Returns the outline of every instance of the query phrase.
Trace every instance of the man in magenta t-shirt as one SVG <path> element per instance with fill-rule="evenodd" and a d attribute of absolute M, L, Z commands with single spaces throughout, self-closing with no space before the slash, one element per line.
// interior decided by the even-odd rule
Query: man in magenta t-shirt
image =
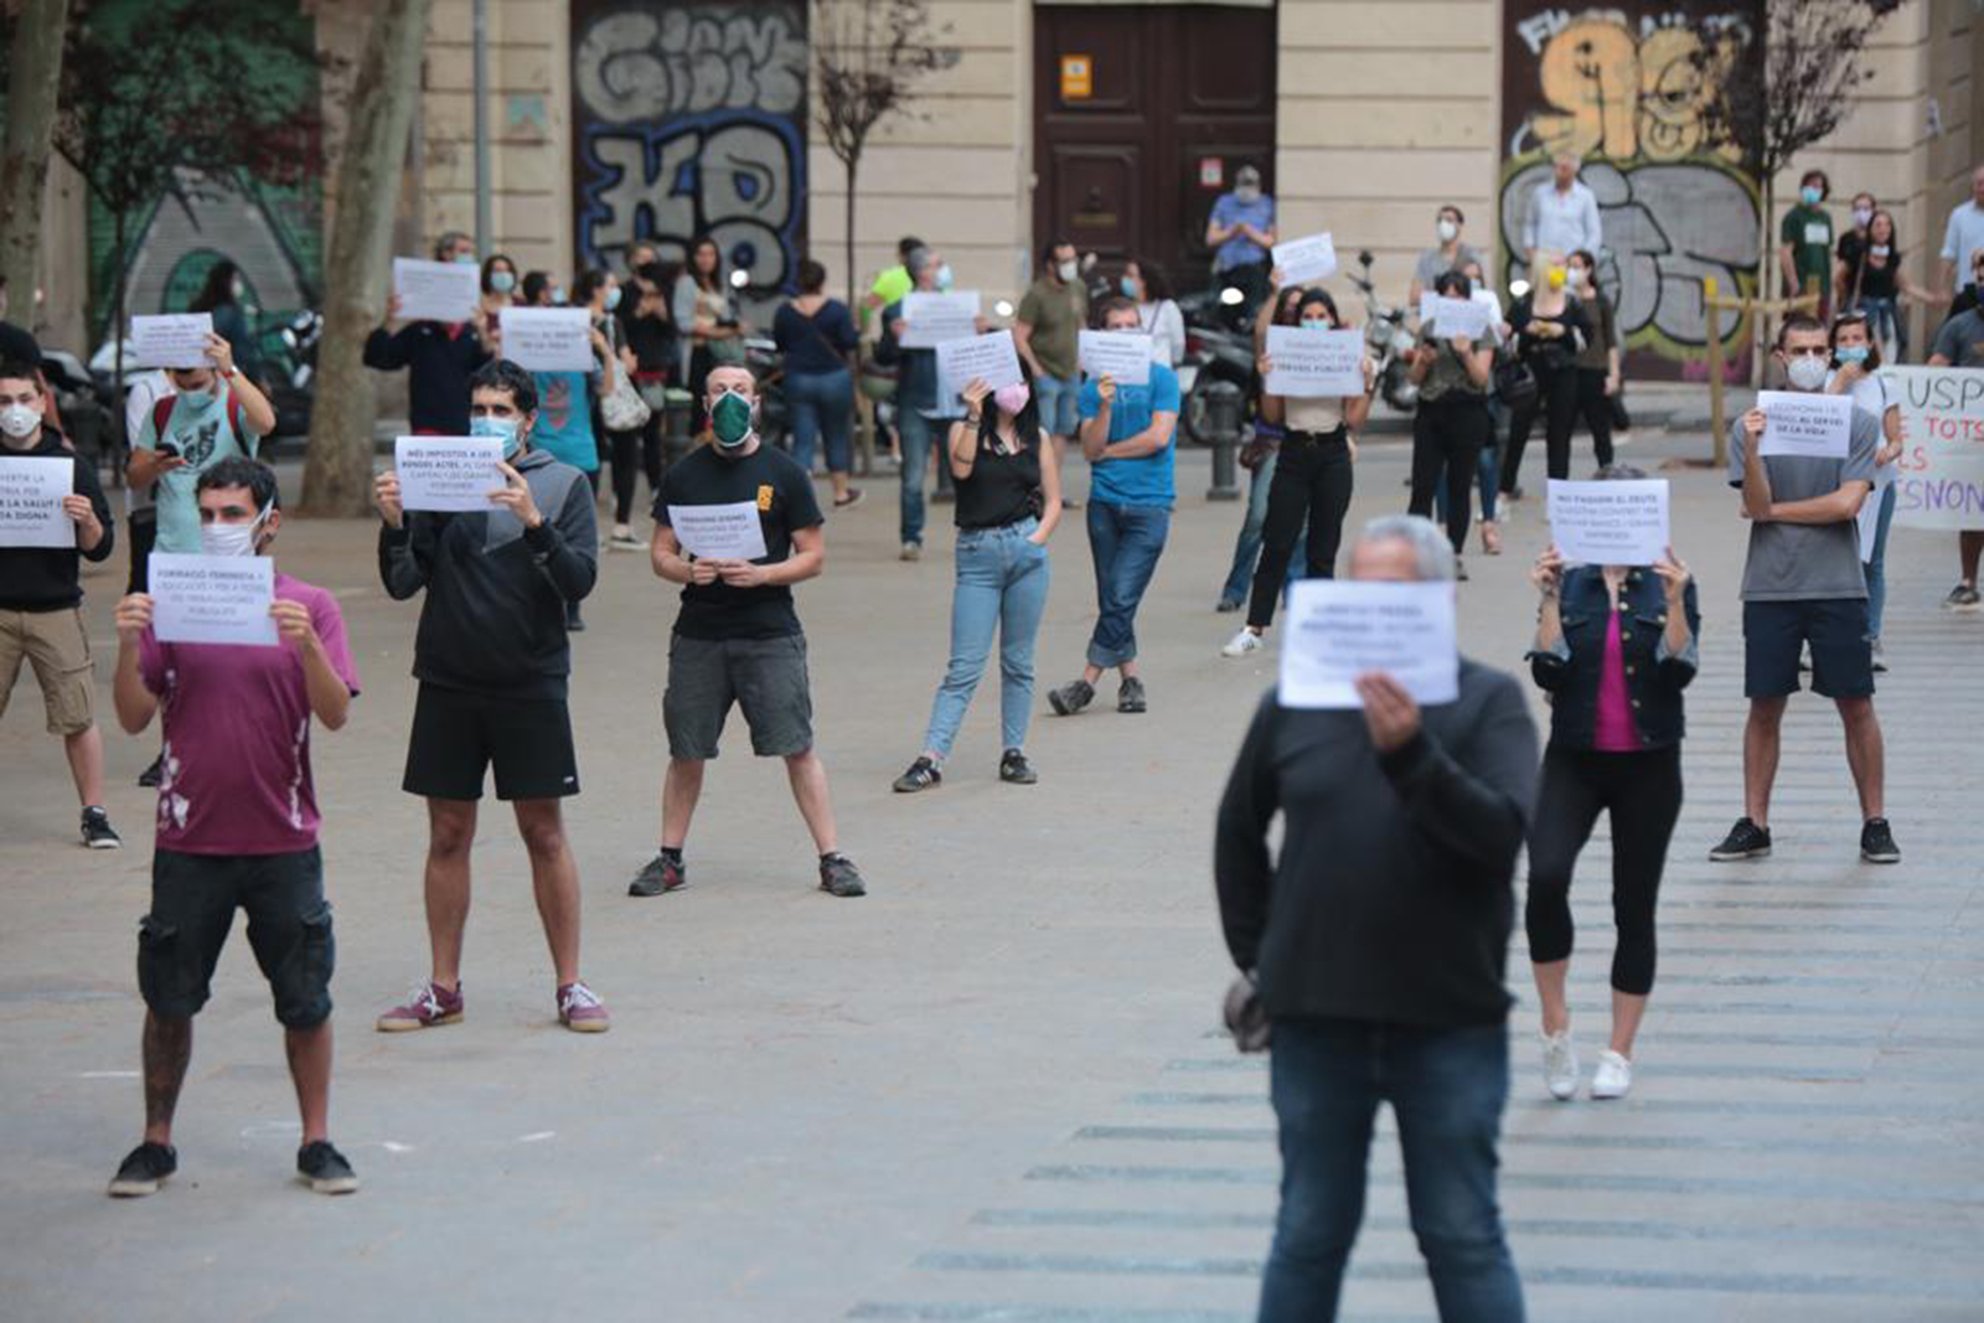
<path fill-rule="evenodd" d="M 210 981 L 237 908 L 248 915 L 248 941 L 271 988 L 302 1115 L 298 1178 L 319 1193 L 343 1194 L 358 1188 L 350 1165 L 328 1140 L 327 1119 L 332 1050 L 330 982 L 335 954 L 330 905 L 325 901 L 309 743 L 312 717 L 333 731 L 344 726 L 358 684 L 339 608 L 331 593 L 276 572 L 271 610 L 280 637 L 274 646 L 161 643 L 152 629 L 154 599 L 143 593 L 125 597 L 115 612 L 119 643 L 113 695 L 120 725 L 135 736 L 162 713 L 164 736 L 150 910 L 140 925 L 138 975 L 147 1010 L 142 1041 L 146 1114 L 144 1141 L 125 1158 L 108 1190 L 113 1196 L 151 1195 L 178 1167 L 170 1136 L 175 1107 L 190 1060 L 193 1018 L 208 999 Z M 264 555 L 281 524 L 275 475 L 268 466 L 236 456 L 201 473 L 196 491 L 204 555 Z"/>

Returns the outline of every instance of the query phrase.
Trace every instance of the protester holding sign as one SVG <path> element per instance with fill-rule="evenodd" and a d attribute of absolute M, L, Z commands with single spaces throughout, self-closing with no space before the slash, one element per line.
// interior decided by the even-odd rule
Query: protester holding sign
<path fill-rule="evenodd" d="M 323 589 L 277 572 L 271 614 L 281 639 L 277 647 L 240 647 L 162 642 L 153 628 L 153 598 L 131 594 L 116 609 L 119 646 L 113 694 L 119 721 L 134 736 L 162 717 L 165 747 L 149 910 L 139 927 L 137 972 L 146 1012 L 142 1042 L 146 1111 L 143 1142 L 125 1157 L 108 1189 L 118 1198 L 151 1195 L 178 1169 L 172 1134 L 177 1101 L 190 1063 L 193 1017 L 203 1008 L 236 908 L 247 913 L 247 937 L 271 990 L 301 1113 L 297 1174 L 314 1192 L 335 1195 L 358 1189 L 352 1166 L 328 1139 L 328 1109 L 333 1050 L 330 985 L 335 963 L 333 920 L 325 889 L 310 753 L 310 727 L 343 728 L 359 686 L 337 600 Z M 282 524 L 275 473 L 265 465 L 234 456 L 203 471 L 197 489 L 204 551 L 210 556 L 265 557 Z"/>
<path fill-rule="evenodd" d="M 1873 485 L 1881 424 L 1865 411 L 1851 410 L 1849 450 L 1843 458 L 1823 458 L 1807 453 L 1762 454 L 1769 420 L 1762 407 L 1731 421 L 1729 482 L 1742 492 L 1742 515 L 1752 522 L 1743 580 L 1746 697 L 1751 700 L 1744 738 L 1744 814 L 1709 855 L 1715 861 L 1756 859 L 1770 855 L 1769 802 L 1779 758 L 1782 719 L 1790 695 L 1798 691 L 1800 649 L 1809 646 L 1814 692 L 1833 699 L 1844 725 L 1848 759 L 1863 816 L 1860 853 L 1867 863 L 1897 863 L 1900 855 L 1884 813 L 1884 746 L 1874 707 L 1867 592 L 1860 559 L 1856 518 Z M 1826 329 L 1813 317 L 1792 313 L 1779 328 L 1775 353 L 1798 397 L 1822 392 L 1832 352 Z"/>
<path fill-rule="evenodd" d="M 1684 730 L 1682 692 L 1697 674 L 1700 621 L 1696 589 L 1689 571 L 1668 549 L 1650 568 L 1590 564 L 1568 567 L 1553 545 L 1539 557 L 1530 575 L 1541 596 L 1535 640 L 1528 657 L 1536 684 L 1550 696 L 1551 724 L 1529 843 L 1529 887 L 1524 919 L 1541 1007 L 1546 1087 L 1559 1101 L 1572 1098 L 1581 1079 L 1565 990 L 1574 931 L 1568 895 L 1575 864 L 1601 812 L 1609 816 L 1612 843 L 1613 911 L 1618 934 L 1611 967 L 1612 1033 L 1590 1086 L 1593 1099 L 1621 1098 L 1630 1090 L 1633 1048 L 1653 981 L 1656 951 L 1654 912 L 1665 857 L 1682 802 L 1680 743 Z M 1626 465 L 1600 470 L 1599 482 L 1646 480 L 1643 472 Z"/>
<path fill-rule="evenodd" d="M 113 518 L 92 462 L 78 455 L 45 420 L 48 401 L 37 364 L 0 362 L 0 717 L 4 717 L 23 661 L 31 665 L 43 698 L 48 733 L 61 737 L 81 807 L 81 842 L 91 849 L 113 849 L 122 844 L 104 809 L 102 735 L 94 719 L 94 674 L 87 629 L 82 616 L 81 560 L 100 562 L 110 557 L 114 544 Z M 15 515 L 20 506 L 45 503 L 51 507 L 46 519 L 31 510 L 32 522 L 57 524 L 67 545 L 46 545 L 46 539 L 16 540 Z M 25 468 L 24 481 L 17 490 L 13 474 Z"/>
<path fill-rule="evenodd" d="M 1881 423 L 1882 443 L 1876 454 L 1875 494 L 1861 511 L 1862 555 L 1868 593 L 1869 627 L 1874 672 L 1887 671 L 1881 638 L 1886 594 L 1885 551 L 1896 505 L 1895 466 L 1903 450 L 1900 407 L 1880 373 L 1881 356 L 1868 313 L 1855 311 L 1839 314 L 1832 327 L 1833 371 L 1824 388 L 1830 393 L 1851 395 L 1856 408 L 1874 415 Z M 1871 516 L 1871 537 L 1866 530 Z"/>
<path fill-rule="evenodd" d="M 1421 389 L 1414 419 L 1409 513 L 1422 516 L 1433 514 L 1436 493 L 1444 479 L 1446 495 L 1446 528 L 1456 556 L 1457 578 L 1467 579 L 1462 556 L 1471 522 L 1472 486 L 1482 452 L 1493 431 L 1487 404 L 1496 345 L 1485 332 L 1478 337 L 1448 330 L 1437 316 L 1422 325 L 1408 376 Z M 1436 276 L 1435 293 L 1485 317 L 1485 310 L 1472 302 L 1469 278 L 1454 270 Z"/>
<path fill-rule="evenodd" d="M 883 332 L 874 355 L 877 364 L 899 367 L 900 381 L 896 399 L 901 448 L 899 522 L 900 560 L 913 562 L 921 558 L 926 506 L 924 485 L 929 466 L 933 438 L 938 428 L 962 413 L 954 398 L 941 392 L 935 349 L 912 349 L 901 343 L 909 328 L 900 300 L 883 308 Z M 948 279 L 948 267 L 936 251 L 918 246 L 904 259 L 916 291 L 937 292 Z M 939 466 L 939 489 L 948 482 L 948 468 Z"/>
<path fill-rule="evenodd" d="M 1306 565 L 1310 577 L 1332 578 L 1344 520 L 1352 497 L 1356 451 L 1354 433 L 1362 427 L 1369 413 L 1373 368 L 1367 356 L 1360 359 L 1364 391 L 1338 397 L 1288 398 L 1262 390 L 1259 413 L 1263 421 L 1286 428 L 1268 495 L 1261 554 L 1254 571 L 1246 625 L 1221 649 L 1223 657 L 1243 657 L 1261 649 L 1306 520 Z M 1304 290 L 1297 309 L 1298 327 L 1310 331 L 1335 329 L 1342 324 L 1333 299 L 1325 290 Z M 1264 353 L 1256 367 L 1265 383 L 1275 371 L 1274 359 Z"/>
<path fill-rule="evenodd" d="M 1928 365 L 1964 368 L 1984 367 L 1984 310 L 1974 307 L 1949 319 L 1937 333 Z M 1984 602 L 1980 595 L 1978 580 L 1980 559 L 1984 559 L 1984 527 L 1959 531 L 1960 578 L 1943 603 L 1945 610 L 1976 612 Z M 1984 291 L 1984 246 L 1969 255 L 1973 272 L 1972 291 Z M 1979 167 L 1977 176 L 1979 192 L 1984 194 L 1984 167 Z M 1955 234 L 1958 217 L 1951 215 L 1951 234 Z"/>
<path fill-rule="evenodd" d="M 201 520 L 196 498 L 197 479 L 207 469 L 228 458 L 254 458 L 261 440 L 276 427 L 273 407 L 253 382 L 235 368 L 229 343 L 217 335 L 207 336 L 209 366 L 167 369 L 174 393 L 157 401 L 134 441 L 126 481 L 139 488 L 155 485 L 157 524 L 156 551 L 194 555 L 200 551 Z"/>
<path fill-rule="evenodd" d="M 1568 272 L 1562 264 L 1538 263 L 1532 288 L 1513 303 L 1508 312 L 1516 356 L 1534 378 L 1535 388 L 1513 402 L 1508 446 L 1503 456 L 1501 492 L 1512 500 L 1522 494 L 1518 482 L 1523 454 L 1539 413 L 1545 418 L 1548 477 L 1569 477 L 1571 437 L 1577 403 L 1578 358 L 1591 338 L 1591 326 L 1581 302 L 1568 290 Z M 1608 451 L 1599 462 L 1610 462 L 1608 437 Z"/>
<path fill-rule="evenodd" d="M 1371 671 L 1355 681 L 1362 708 L 1300 710 L 1266 694 L 1253 717 L 1217 812 L 1214 870 L 1226 947 L 1266 1018 L 1272 1102 L 1279 1122 L 1283 1195 L 1259 1300 L 1262 1323 L 1335 1319 L 1343 1272 L 1363 1214 L 1369 1143 L 1381 1100 L 1398 1114 L 1409 1216 L 1444 1321 L 1515 1323 L 1523 1318 L 1521 1286 L 1504 1237 L 1497 1199 L 1497 1140 L 1508 1091 L 1506 958 L 1513 910 L 1512 877 L 1530 815 L 1537 765 L 1537 734 L 1515 679 L 1461 657 L 1454 702 L 1421 706 L 1390 673 Z M 1368 524 L 1349 558 L 1352 580 L 1452 584 L 1452 552 L 1444 533 L 1423 518 L 1392 516 Z"/>
<path fill-rule="evenodd" d="M 382 371 L 408 370 L 409 429 L 416 434 L 463 435 L 469 430 L 469 376 L 492 356 L 495 341 L 482 318 L 449 322 L 418 319 L 401 324 L 401 297 L 394 292 L 388 297 L 386 319 L 367 336 L 362 355 L 366 367 Z M 434 261 L 469 266 L 475 262 L 473 242 L 451 232 L 437 242 Z"/>

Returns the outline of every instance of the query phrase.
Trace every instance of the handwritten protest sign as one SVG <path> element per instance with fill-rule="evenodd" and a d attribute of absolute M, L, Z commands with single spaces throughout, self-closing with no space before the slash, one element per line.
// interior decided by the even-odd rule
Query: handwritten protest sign
<path fill-rule="evenodd" d="M 899 343 L 903 348 L 931 349 L 946 341 L 971 338 L 977 335 L 976 321 L 980 310 L 980 294 L 976 291 L 928 292 L 914 290 L 903 297 L 901 308 L 903 319 L 907 324 Z"/>
<path fill-rule="evenodd" d="M 1984 530 L 1984 369 L 1947 367 L 1888 367 L 1880 374 L 1888 381 L 1890 401 L 1899 405 L 1903 450 L 1895 469 L 1896 504 L 1894 523 L 1902 527 L 1944 530 Z"/>
<path fill-rule="evenodd" d="M 1390 674 L 1421 704 L 1449 703 L 1458 698 L 1458 655 L 1456 642 L 1454 585 L 1447 582 L 1385 582 L 1306 579 L 1290 586 L 1278 692 L 1280 705 L 1293 708 L 1362 708 L 1352 682 L 1362 674 L 1375 671 Z"/>
<path fill-rule="evenodd" d="M 205 556 L 153 552 L 149 562 L 149 592 L 154 602 L 153 629 L 160 642 L 275 646 L 279 635 L 270 612 L 273 602 L 273 560 L 260 556 Z"/>
<path fill-rule="evenodd" d="M 1325 232 L 1274 245 L 1272 251 L 1273 265 L 1281 270 L 1285 288 L 1327 278 L 1337 273 L 1338 263 L 1331 234 Z"/>
<path fill-rule="evenodd" d="M 487 512 L 492 508 L 490 496 L 508 484 L 500 469 L 503 441 L 493 438 L 422 436 L 400 436 L 395 442 L 395 471 L 399 482 L 403 509 L 448 512 Z"/>
<path fill-rule="evenodd" d="M 1758 453 L 1763 456 L 1780 455 L 1827 459 L 1845 459 L 1849 453 L 1853 404 L 1850 396 L 1800 392 L 1761 391 L 1756 402 L 1767 420 Z"/>
<path fill-rule="evenodd" d="M 1137 332 L 1113 332 L 1082 330 L 1079 334 L 1079 360 L 1082 370 L 1091 377 L 1110 376 L 1118 385 L 1144 385 L 1149 383 L 1152 358 L 1152 336 Z"/>
<path fill-rule="evenodd" d="M 190 314 L 140 315 L 131 318 L 131 346 L 137 366 L 148 368 L 202 368 L 211 366 L 206 347 L 207 338 L 214 332 L 211 313 Z"/>
<path fill-rule="evenodd" d="M 1366 390 L 1362 366 L 1364 350 L 1363 333 L 1357 330 L 1327 330 L 1277 326 L 1269 326 L 1266 349 L 1273 368 L 1264 385 L 1268 393 L 1285 397 L 1334 397 L 1360 395 Z"/>
<path fill-rule="evenodd" d="M 1463 336 L 1478 343 L 1487 337 L 1491 324 L 1491 309 L 1485 304 L 1471 299 L 1459 299 L 1427 293 L 1422 295 L 1419 312 L 1422 329 L 1431 324 L 1438 339 L 1447 340 Z"/>
<path fill-rule="evenodd" d="M 62 508 L 63 498 L 71 494 L 75 462 L 67 456 L 0 456 L 0 546 L 60 549 L 75 549 L 78 529 Z"/>
<path fill-rule="evenodd" d="M 480 299 L 480 269 L 475 263 L 441 262 L 395 257 L 393 263 L 393 288 L 400 301 L 399 317 L 409 321 L 430 320 L 447 323 L 465 322 L 475 315 Z"/>
<path fill-rule="evenodd" d="M 593 371 L 597 365 L 590 339 L 590 314 L 586 308 L 532 308 L 513 307 L 501 309 L 500 318 L 503 357 L 530 371 Z"/>
<path fill-rule="evenodd" d="M 973 378 L 982 378 L 988 387 L 994 390 L 1023 380 L 1015 347 L 1010 331 L 1001 330 L 970 338 L 943 342 L 936 347 L 941 400 L 957 395 Z"/>
<path fill-rule="evenodd" d="M 754 501 L 730 503 L 668 506 L 669 523 L 680 546 L 698 559 L 729 559 L 756 560 L 768 554 L 758 509 Z"/>
<path fill-rule="evenodd" d="M 1574 481 L 1551 479 L 1548 484 L 1548 514 L 1553 542 L 1566 561 L 1586 564 L 1632 566 L 1652 565 L 1663 557 L 1670 542 L 1669 522 L 1670 488 L 1667 480 L 1599 481 Z"/>

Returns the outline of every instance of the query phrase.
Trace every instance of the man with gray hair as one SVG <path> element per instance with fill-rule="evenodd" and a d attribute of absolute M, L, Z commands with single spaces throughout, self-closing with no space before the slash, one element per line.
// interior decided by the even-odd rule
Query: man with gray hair
<path fill-rule="evenodd" d="M 965 414 L 956 396 L 942 393 L 934 348 L 904 348 L 900 342 L 908 329 L 902 298 L 883 309 L 882 334 L 874 355 L 877 364 L 899 366 L 896 414 L 900 443 L 901 498 L 899 520 L 900 560 L 913 561 L 921 558 L 926 513 L 925 482 L 934 439 L 948 432 L 948 421 Z M 905 254 L 904 264 L 911 281 L 911 292 L 941 292 L 951 288 L 952 270 L 935 249 L 919 245 Z M 940 450 L 938 466 L 938 491 L 949 490 L 948 464 Z M 981 316 L 978 328 L 982 333 L 986 326 Z"/>
<path fill-rule="evenodd" d="M 1580 162 L 1576 154 L 1562 150 L 1552 156 L 1552 177 L 1534 189 L 1526 211 L 1522 235 L 1522 248 L 1526 264 L 1533 264 L 1539 253 L 1551 254 L 1559 260 L 1581 249 L 1598 255 L 1603 247 L 1602 225 L 1595 193 L 1578 178 Z"/>
<path fill-rule="evenodd" d="M 1282 1200 L 1259 1307 L 1261 1323 L 1315 1323 L 1336 1318 L 1344 1268 L 1362 1218 L 1370 1142 L 1378 1104 L 1389 1100 L 1397 1121 L 1411 1221 L 1445 1323 L 1519 1323 L 1524 1313 L 1520 1284 L 1504 1236 L 1496 1196 L 1498 1129 L 1508 1090 L 1505 960 L 1514 915 L 1512 872 L 1528 825 L 1538 766 L 1538 735 L 1516 680 L 1462 657 L 1456 701 L 1421 708 L 1394 676 L 1374 671 L 1356 679 L 1362 710 L 1294 709 L 1266 694 L 1247 734 L 1218 811 L 1215 870 L 1225 940 L 1269 1025 L 1271 1086 L 1283 1162 Z M 1392 516 L 1367 523 L 1350 556 L 1349 578 L 1367 581 L 1452 581 L 1456 562 L 1446 536 L 1424 517 Z M 1278 813 L 1285 833 L 1278 858 L 1270 853 L 1269 832 Z"/>

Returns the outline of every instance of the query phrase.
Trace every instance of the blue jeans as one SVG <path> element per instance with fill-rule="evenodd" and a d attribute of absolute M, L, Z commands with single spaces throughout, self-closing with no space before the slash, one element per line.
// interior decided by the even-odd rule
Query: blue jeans
<path fill-rule="evenodd" d="M 1891 482 L 1877 498 L 1881 501 L 1871 559 L 1866 562 L 1865 570 L 1868 593 L 1869 621 L 1869 635 L 1875 639 L 1880 639 L 1886 592 L 1884 565 L 1886 547 L 1896 506 L 1896 488 Z"/>
<path fill-rule="evenodd" d="M 1893 340 L 1895 352 L 1888 360 L 1896 364 L 1905 362 L 1909 347 L 1907 320 L 1901 313 L 1896 299 L 1863 297 L 1858 301 L 1857 310 L 1867 314 L 1869 336 L 1878 345 L 1889 339 Z"/>
<path fill-rule="evenodd" d="M 1494 522 L 1496 518 L 1497 479 L 1499 467 L 1499 455 L 1491 433 L 1490 442 L 1481 449 L 1477 467 L 1482 522 Z M 1435 508 L 1438 519 L 1444 524 L 1447 516 L 1447 499 L 1445 475 L 1442 474 L 1435 491 Z"/>
<path fill-rule="evenodd" d="M 1091 500 L 1087 508 L 1087 524 L 1096 579 L 1099 615 L 1087 649 L 1087 664 L 1107 669 L 1135 659 L 1137 652 L 1134 625 L 1136 611 L 1153 575 L 1167 537 L 1171 514 L 1167 506 L 1129 506 Z"/>
<path fill-rule="evenodd" d="M 1268 499 L 1279 451 L 1269 452 L 1251 475 L 1244 521 L 1236 540 L 1232 564 L 1219 596 L 1222 603 L 1240 606 L 1246 603 L 1263 541 Z M 1302 577 L 1302 563 L 1292 557 L 1284 586 L 1291 585 Z"/>
<path fill-rule="evenodd" d="M 933 438 L 948 435 L 949 420 L 928 418 L 917 408 L 904 408 L 899 415 L 901 497 L 900 502 L 900 542 L 921 547 L 925 522 L 925 498 L 924 485 Z"/>
<path fill-rule="evenodd" d="M 816 438 L 824 436 L 828 470 L 843 474 L 851 470 L 851 428 L 854 403 L 852 378 L 849 370 L 841 369 L 826 373 L 787 373 L 784 383 L 792 430 L 792 457 L 810 473 Z"/>
<path fill-rule="evenodd" d="M 1000 643 L 1002 749 L 1022 749 L 1028 728 L 1033 689 L 1035 646 L 1048 595 L 1051 573 L 1046 548 L 1029 540 L 1039 527 L 1036 519 L 1028 518 L 1000 528 L 959 530 L 955 556 L 956 577 L 951 622 L 951 650 L 947 671 L 934 699 L 924 750 L 947 758 L 987 662 L 996 629 Z"/>
<path fill-rule="evenodd" d="M 1074 437 L 1078 424 L 1079 376 L 1063 379 L 1042 374 L 1034 378 L 1032 385 L 1040 428 L 1044 433 L 1064 437 Z"/>
<path fill-rule="evenodd" d="M 1430 1276 L 1442 1323 L 1523 1323 L 1522 1290 L 1504 1237 L 1496 1195 L 1498 1129 L 1508 1090 L 1508 1044 L 1504 1024 L 1436 1030 L 1353 1020 L 1278 1019 L 1272 1024 L 1271 1087 L 1283 1164 L 1280 1211 L 1261 1296 L 1259 1323 L 1327 1323 L 1337 1316 L 1343 1272 L 1363 1216 L 1369 1150 L 1378 1102 L 1390 1101 L 1397 1121 L 1411 1223 Z"/>

